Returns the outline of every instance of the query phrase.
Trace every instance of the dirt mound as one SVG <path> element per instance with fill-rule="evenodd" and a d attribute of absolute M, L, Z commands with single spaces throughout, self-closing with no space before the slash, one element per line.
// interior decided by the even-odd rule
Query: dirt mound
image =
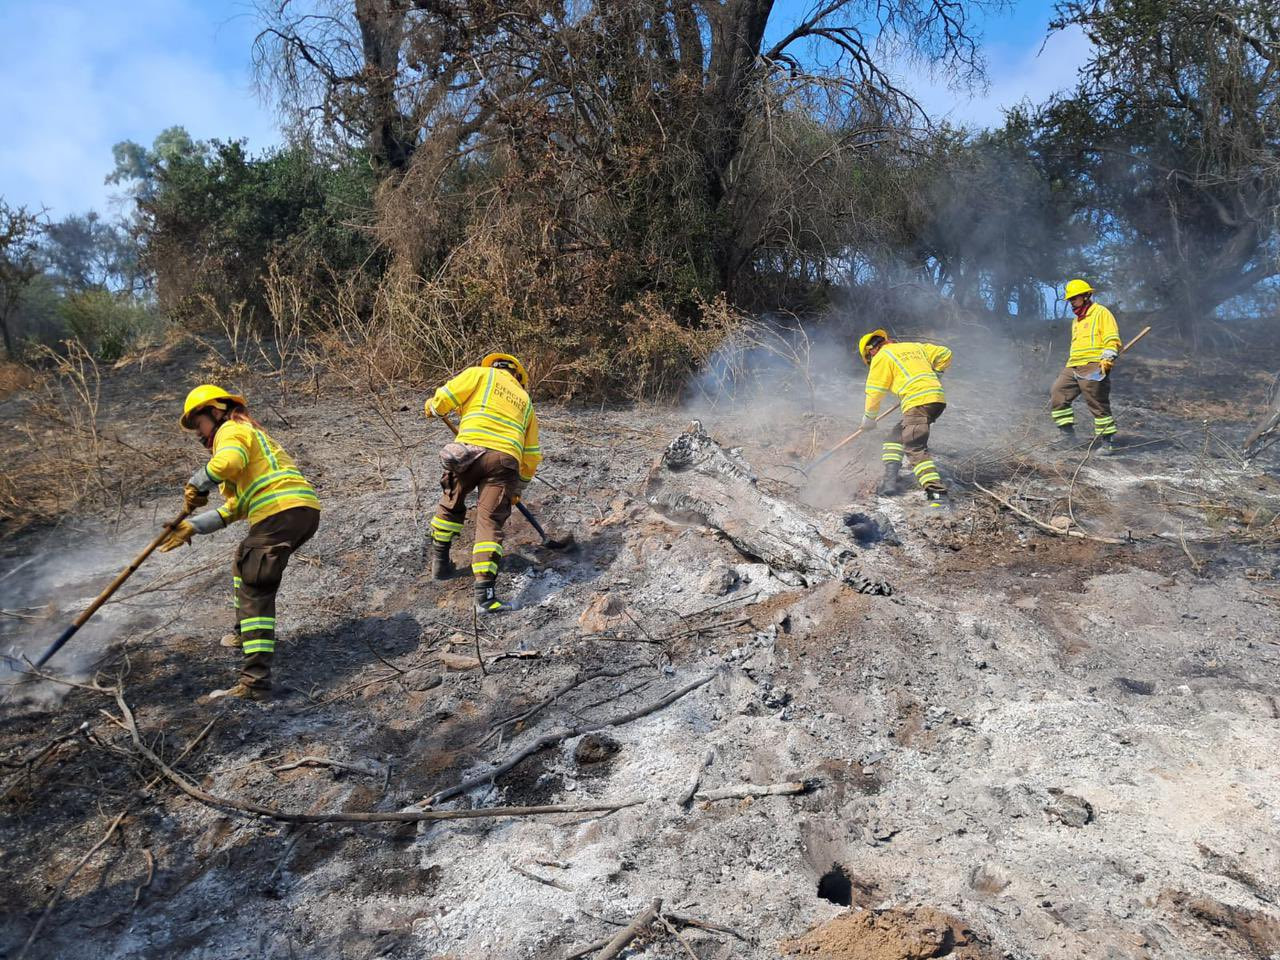
<path fill-rule="evenodd" d="M 959 960 L 993 960 L 997 956 L 989 947 L 986 941 L 956 918 L 932 908 L 921 907 L 901 910 L 847 912 L 821 925 L 802 937 L 782 944 L 781 949 L 785 955 L 817 958 L 821 960 L 922 960 L 926 958 L 949 957 Z"/>

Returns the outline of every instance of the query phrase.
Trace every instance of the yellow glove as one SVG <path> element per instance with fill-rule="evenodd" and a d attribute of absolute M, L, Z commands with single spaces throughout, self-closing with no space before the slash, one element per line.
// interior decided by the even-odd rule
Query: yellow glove
<path fill-rule="evenodd" d="M 181 546 L 190 544 L 195 532 L 194 526 L 189 522 L 184 520 L 171 530 L 158 549 L 162 552 L 168 552 Z"/>
<path fill-rule="evenodd" d="M 1108 376 L 1114 364 L 1114 360 L 1108 359 L 1102 359 L 1100 362 L 1100 367 L 1104 376 Z"/>
<path fill-rule="evenodd" d="M 209 497 L 208 493 L 201 491 L 193 485 L 189 483 L 184 486 L 183 498 L 184 508 L 185 512 L 190 513 L 199 507 L 205 506 L 209 502 Z"/>

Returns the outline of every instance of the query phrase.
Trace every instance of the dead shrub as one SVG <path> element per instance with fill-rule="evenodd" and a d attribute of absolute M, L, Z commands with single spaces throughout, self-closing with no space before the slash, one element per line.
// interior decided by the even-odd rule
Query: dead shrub
<path fill-rule="evenodd" d="M 132 430 L 127 440 L 104 411 L 102 378 L 95 358 L 77 339 L 63 342 L 63 353 L 44 347 L 36 348 L 30 373 L 34 393 L 0 454 L 0 527 L 7 536 L 34 524 L 52 523 L 73 512 L 94 511 L 118 521 L 130 500 L 159 480 L 171 481 L 184 454 L 174 445 L 167 446 Z"/>

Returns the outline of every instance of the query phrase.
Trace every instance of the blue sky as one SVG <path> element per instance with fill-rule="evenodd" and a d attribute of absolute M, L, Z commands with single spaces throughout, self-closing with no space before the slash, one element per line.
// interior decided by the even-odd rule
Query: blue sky
<path fill-rule="evenodd" d="M 148 143 L 165 127 L 182 124 L 197 138 L 247 138 L 252 150 L 279 142 L 274 110 L 260 102 L 253 88 L 249 51 L 257 27 L 251 3 L 241 0 L 0 0 L 0 194 L 12 203 L 47 206 L 54 217 L 94 207 L 110 213 L 113 190 L 102 182 L 111 169 L 111 145 L 126 138 Z M 902 64 L 900 78 L 935 118 L 973 125 L 999 124 L 1002 110 L 1027 97 L 1036 102 L 1071 83 L 1087 52 L 1087 41 L 1077 32 L 1057 36 L 1040 52 L 1053 4 L 1042 0 L 1021 0 L 1009 11 L 982 19 L 989 84 L 975 94 L 953 90 L 915 65 Z M 805 0 L 779 0 L 775 23 L 803 11 Z"/>

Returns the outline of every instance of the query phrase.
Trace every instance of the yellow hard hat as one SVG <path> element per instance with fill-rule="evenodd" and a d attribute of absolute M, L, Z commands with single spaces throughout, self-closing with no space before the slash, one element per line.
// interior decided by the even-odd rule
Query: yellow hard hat
<path fill-rule="evenodd" d="M 1066 284 L 1064 300 L 1069 300 L 1076 296 L 1095 292 L 1093 287 L 1086 281 L 1082 279 L 1072 279 Z"/>
<path fill-rule="evenodd" d="M 866 334 L 859 339 L 858 350 L 859 354 L 865 363 L 869 365 L 871 361 L 868 351 L 869 346 L 872 340 L 878 337 L 884 340 L 889 340 L 889 335 L 885 329 L 876 329 Z"/>
<path fill-rule="evenodd" d="M 501 362 L 510 365 L 521 385 L 527 389 L 529 382 L 528 374 L 519 359 L 511 355 L 502 353 L 494 353 L 487 356 L 481 361 L 480 366 L 485 367 L 492 367 Z"/>
<path fill-rule="evenodd" d="M 188 394 L 184 403 L 183 412 L 179 422 L 184 429 L 194 429 L 190 421 L 192 416 L 204 408 L 222 401 L 227 401 L 247 407 L 247 402 L 244 397 L 230 392 L 218 386 L 210 384 L 203 384 L 191 390 Z"/>

